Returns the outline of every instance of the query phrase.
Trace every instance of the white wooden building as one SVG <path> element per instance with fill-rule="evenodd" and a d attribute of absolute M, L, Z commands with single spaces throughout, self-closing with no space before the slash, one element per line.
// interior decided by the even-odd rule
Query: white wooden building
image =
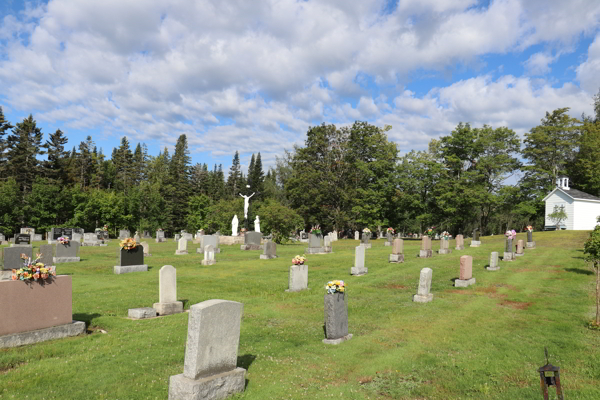
<path fill-rule="evenodd" d="M 563 206 L 567 215 L 567 220 L 561 223 L 561 229 L 574 230 L 593 230 L 596 225 L 596 220 L 600 213 L 600 198 L 569 187 L 569 181 L 568 177 L 560 177 L 557 182 L 557 187 L 544 198 L 545 206 L 545 230 L 556 229 L 555 223 L 547 216 L 553 212 L 556 205 Z"/>

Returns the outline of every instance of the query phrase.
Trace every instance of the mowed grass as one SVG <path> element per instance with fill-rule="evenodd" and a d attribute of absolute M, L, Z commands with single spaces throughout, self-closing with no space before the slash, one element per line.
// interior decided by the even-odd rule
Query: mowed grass
<path fill-rule="evenodd" d="M 128 308 L 149 307 L 158 300 L 158 271 L 164 264 L 177 267 L 178 297 L 186 307 L 210 299 L 234 300 L 245 304 L 237 365 L 247 369 L 247 390 L 234 399 L 510 399 L 541 399 L 537 368 L 544 364 L 544 346 L 548 347 L 551 363 L 560 366 L 565 399 L 600 399 L 600 332 L 585 327 L 595 314 L 595 276 L 584 262 L 582 248 L 588 232 L 534 232 L 537 247 L 513 262 L 501 262 L 502 269 L 496 272 L 485 271 L 491 251 L 503 252 L 504 236 L 483 237 L 481 247 L 456 250 L 450 255 L 435 254 L 440 242 L 434 241 L 434 256 L 430 259 L 417 258 L 420 241 L 405 241 L 405 263 L 388 264 L 390 249 L 377 239 L 366 253 L 367 276 L 350 277 L 356 240 L 334 241 L 332 255 L 308 255 L 310 290 L 298 293 L 285 293 L 292 256 L 304 253 L 305 244 L 277 246 L 278 259 L 259 260 L 260 251 L 240 251 L 239 246 L 223 246 L 215 266 L 201 266 L 202 254 L 196 254 L 196 246 L 190 243 L 188 256 L 175 256 L 176 243 L 150 243 L 152 256 L 144 259 L 151 269 L 146 273 L 113 275 L 118 241 L 113 239 L 108 247 L 81 247 L 81 263 L 58 264 L 58 273 L 73 276 L 73 319 L 86 321 L 89 334 L 12 349 L 0 349 L 0 399 L 167 399 L 169 377 L 183 372 L 188 313 L 145 320 L 127 320 Z M 331 279 L 342 279 L 348 284 L 349 330 L 355 337 L 337 346 L 323 344 L 323 285 Z M 421 267 L 433 268 L 433 302 L 425 304 L 411 302 L 416 291 Z M 468 288 L 453 288 L 453 279 L 458 277 L 460 255 L 473 255 L 473 274 L 478 283 Z M 1 307 L 19 307 L 16 302 Z"/>

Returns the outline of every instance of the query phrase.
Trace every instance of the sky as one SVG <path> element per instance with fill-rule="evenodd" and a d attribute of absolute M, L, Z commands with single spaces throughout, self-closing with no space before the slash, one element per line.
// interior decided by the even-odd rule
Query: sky
<path fill-rule="evenodd" d="M 397 143 L 402 155 L 411 150 L 425 150 L 431 139 L 450 134 L 460 121 L 476 126 L 509 127 L 521 136 L 540 123 L 546 112 L 569 106 L 571 117 L 593 114 L 593 97 L 600 87 L 600 1 L 594 0 L 369 0 L 194 0 L 59 0 L 41 1 L 3 0 L 0 5 L 0 107 L 13 125 L 32 113 L 46 136 L 59 128 L 68 136 L 70 149 L 90 135 L 107 156 L 125 135 L 134 148 L 137 143 L 146 143 L 151 156 L 168 146 L 171 153 L 179 135 L 186 134 L 193 163 L 222 164 L 227 171 L 236 150 L 240 152 L 242 165 L 248 166 L 251 154 L 260 152 L 264 166 L 271 166 L 284 151 L 303 144 L 309 127 L 324 123 L 345 126 L 359 119 L 381 127 L 392 125 L 387 138 Z"/>

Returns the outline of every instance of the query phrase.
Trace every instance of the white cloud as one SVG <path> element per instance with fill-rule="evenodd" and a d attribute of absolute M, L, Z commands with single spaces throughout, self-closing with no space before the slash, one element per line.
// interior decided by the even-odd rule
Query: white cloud
<path fill-rule="evenodd" d="M 576 72 L 577 78 L 581 85 L 581 87 L 591 94 L 596 94 L 600 87 L 600 35 L 597 35 L 595 39 L 588 49 L 587 60 L 577 67 Z"/>
<path fill-rule="evenodd" d="M 539 52 L 531 55 L 524 65 L 529 75 L 545 75 L 551 72 L 550 64 L 554 63 L 558 58 L 558 56 L 553 56 L 550 54 L 543 52 Z"/>

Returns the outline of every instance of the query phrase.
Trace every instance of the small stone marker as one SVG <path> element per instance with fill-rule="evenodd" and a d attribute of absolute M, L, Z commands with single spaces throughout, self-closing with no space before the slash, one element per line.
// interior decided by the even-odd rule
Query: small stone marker
<path fill-rule="evenodd" d="M 389 262 L 392 263 L 400 263 L 404 262 L 403 247 L 403 240 L 401 239 L 394 239 L 393 244 L 393 249 L 392 254 L 389 255 Z"/>
<path fill-rule="evenodd" d="M 222 300 L 208 300 L 190 307 L 188 322 L 188 330 L 183 374 L 170 376 L 168 400 L 174 400 L 223 399 L 235 393 L 243 392 L 245 385 L 245 369 L 236 367 L 243 304 L 237 302 Z"/>
<path fill-rule="evenodd" d="M 421 247 L 419 255 L 420 258 L 428 258 L 432 257 L 433 252 L 431 246 L 432 246 L 430 237 L 426 235 L 424 235 L 421 240 Z"/>
<path fill-rule="evenodd" d="M 332 235 L 330 234 L 324 238 L 324 246 L 323 246 L 325 254 L 326 253 L 332 253 L 332 248 L 331 244 L 332 240 Z"/>
<path fill-rule="evenodd" d="M 368 272 L 368 268 L 365 268 L 365 247 L 362 245 L 358 245 L 360 246 L 355 247 L 355 260 L 354 267 L 351 268 L 351 275 L 359 276 L 364 275 Z"/>
<path fill-rule="evenodd" d="M 141 239 L 138 232 L 136 231 L 133 238 L 137 243 L 140 243 L 141 241 Z"/>
<path fill-rule="evenodd" d="M 473 235 L 470 247 L 478 247 L 482 244 L 481 243 L 479 236 L 479 232 L 478 229 L 474 229 L 473 231 Z"/>
<path fill-rule="evenodd" d="M 393 236 L 393 234 L 389 232 L 387 232 L 386 235 L 386 240 L 384 244 L 384 246 L 392 246 L 392 243 L 394 239 Z"/>
<path fill-rule="evenodd" d="M 524 242 L 523 240 L 519 240 L 517 241 L 516 252 L 515 256 L 523 256 L 524 254 Z"/>
<path fill-rule="evenodd" d="M 449 243 L 450 243 L 449 239 L 444 239 L 443 237 L 440 241 L 440 248 L 438 251 L 439 254 L 451 254 L 453 250 L 449 249 Z"/>
<path fill-rule="evenodd" d="M 140 308 L 128 309 L 128 317 L 134 319 L 141 319 L 152 318 L 157 316 L 157 311 L 153 308 L 147 307 L 144 307 Z"/>
<path fill-rule="evenodd" d="M 197 253 L 202 253 L 204 252 L 204 248 L 208 245 L 212 245 L 215 253 L 219 253 L 222 251 L 219 247 L 219 243 L 220 239 L 219 236 L 215 235 L 201 235 L 200 238 L 199 242 L 200 246 L 196 249 Z"/>
<path fill-rule="evenodd" d="M 371 249 L 372 245 L 370 242 L 371 233 L 370 232 L 364 233 L 364 231 L 361 237 L 361 246 Z"/>
<path fill-rule="evenodd" d="M 431 268 L 423 268 L 420 273 L 420 278 L 419 280 L 418 293 L 412 297 L 414 302 L 426 303 L 432 301 L 433 296 L 430 292 L 432 277 L 432 272 L 433 272 Z"/>
<path fill-rule="evenodd" d="M 142 249 L 143 247 L 143 252 L 145 257 L 150 256 L 151 256 L 150 251 L 149 244 L 145 241 L 141 243 Z"/>
<path fill-rule="evenodd" d="M 153 308 L 158 315 L 168 315 L 183 312 L 183 304 L 181 301 L 177 301 L 177 288 L 176 269 L 170 265 L 164 265 L 159 272 L 159 302 L 153 304 Z"/>
<path fill-rule="evenodd" d="M 498 252 L 492 252 L 490 256 L 490 262 L 488 267 L 485 268 L 489 271 L 495 271 L 500 269 L 500 267 L 498 264 Z"/>
<path fill-rule="evenodd" d="M 178 248 L 175 253 L 177 255 L 186 255 L 188 254 L 187 247 L 187 239 L 184 237 L 183 237 L 178 240 Z"/>
<path fill-rule="evenodd" d="M 347 300 L 346 293 L 341 293 L 337 292 L 332 294 L 325 294 L 324 301 L 325 329 L 326 335 L 326 339 L 323 339 L 323 343 L 336 345 L 352 338 L 353 335 L 348 333 L 348 319 Z"/>
<path fill-rule="evenodd" d="M 532 231 L 527 230 L 527 240 L 526 247 L 529 249 L 533 249 L 536 247 L 535 242 L 534 240 L 533 242 Z"/>
<path fill-rule="evenodd" d="M 263 254 L 260 255 L 260 259 L 272 259 L 277 258 L 276 251 L 276 243 L 272 241 L 267 241 L 264 245 L 264 249 Z"/>
<path fill-rule="evenodd" d="M 201 263 L 203 264 L 201 265 L 213 265 L 216 263 L 215 256 L 215 250 L 213 246 L 212 245 L 208 245 L 204 247 L 204 258 Z"/>
<path fill-rule="evenodd" d="M 295 292 L 303 290 L 308 289 L 307 282 L 308 284 L 308 265 L 303 264 L 296 265 L 290 266 L 289 271 L 288 288 L 285 292 Z"/>
<path fill-rule="evenodd" d="M 354 239 L 356 240 L 360 240 L 360 233 L 357 231 L 355 231 Z"/>
<path fill-rule="evenodd" d="M 456 235 L 455 240 L 455 245 L 456 243 L 455 250 L 464 250 L 464 238 L 462 234 L 458 234 L 460 235 Z"/>
<path fill-rule="evenodd" d="M 156 233 L 156 240 L 155 238 L 156 243 L 164 242 L 166 241 L 165 236 L 165 235 L 164 231 L 160 230 L 157 230 Z"/>
<path fill-rule="evenodd" d="M 305 249 L 305 253 L 310 254 L 321 254 L 325 253 L 325 250 L 321 243 L 322 238 L 321 235 L 316 235 L 311 233 L 310 235 L 309 233 L 309 247 Z"/>
<path fill-rule="evenodd" d="M 244 236 L 244 244 L 239 248 L 242 250 L 258 250 L 262 249 L 261 242 L 262 237 L 262 233 L 258 232 L 246 232 Z"/>
<path fill-rule="evenodd" d="M 117 249 L 118 265 L 114 266 L 114 274 L 121 274 L 135 272 L 144 272 L 148 270 L 148 266 L 144 262 L 144 257 L 143 250 L 142 246 L 137 246 L 133 249 L 127 250 L 123 248 Z"/>
<path fill-rule="evenodd" d="M 512 238 L 506 238 L 505 245 L 505 249 L 503 259 L 503 261 L 512 261 L 516 258 L 513 251 Z"/>
<path fill-rule="evenodd" d="M 45 244 L 47 245 L 41 245 L 39 250 L 39 254 L 41 254 L 41 256 L 40 261 L 46 266 L 50 266 L 54 265 L 53 262 L 53 245 L 49 244 Z"/>
<path fill-rule="evenodd" d="M 56 255 L 53 259 L 54 264 L 59 263 L 75 262 L 79 262 L 80 258 L 78 255 L 80 244 L 79 242 L 71 241 L 65 244 L 56 243 Z"/>
<path fill-rule="evenodd" d="M 464 255 L 460 257 L 460 273 L 459 278 L 454 283 L 455 287 L 467 287 L 475 283 L 476 281 L 474 277 L 472 277 L 472 260 L 473 260 L 472 256 Z"/>

